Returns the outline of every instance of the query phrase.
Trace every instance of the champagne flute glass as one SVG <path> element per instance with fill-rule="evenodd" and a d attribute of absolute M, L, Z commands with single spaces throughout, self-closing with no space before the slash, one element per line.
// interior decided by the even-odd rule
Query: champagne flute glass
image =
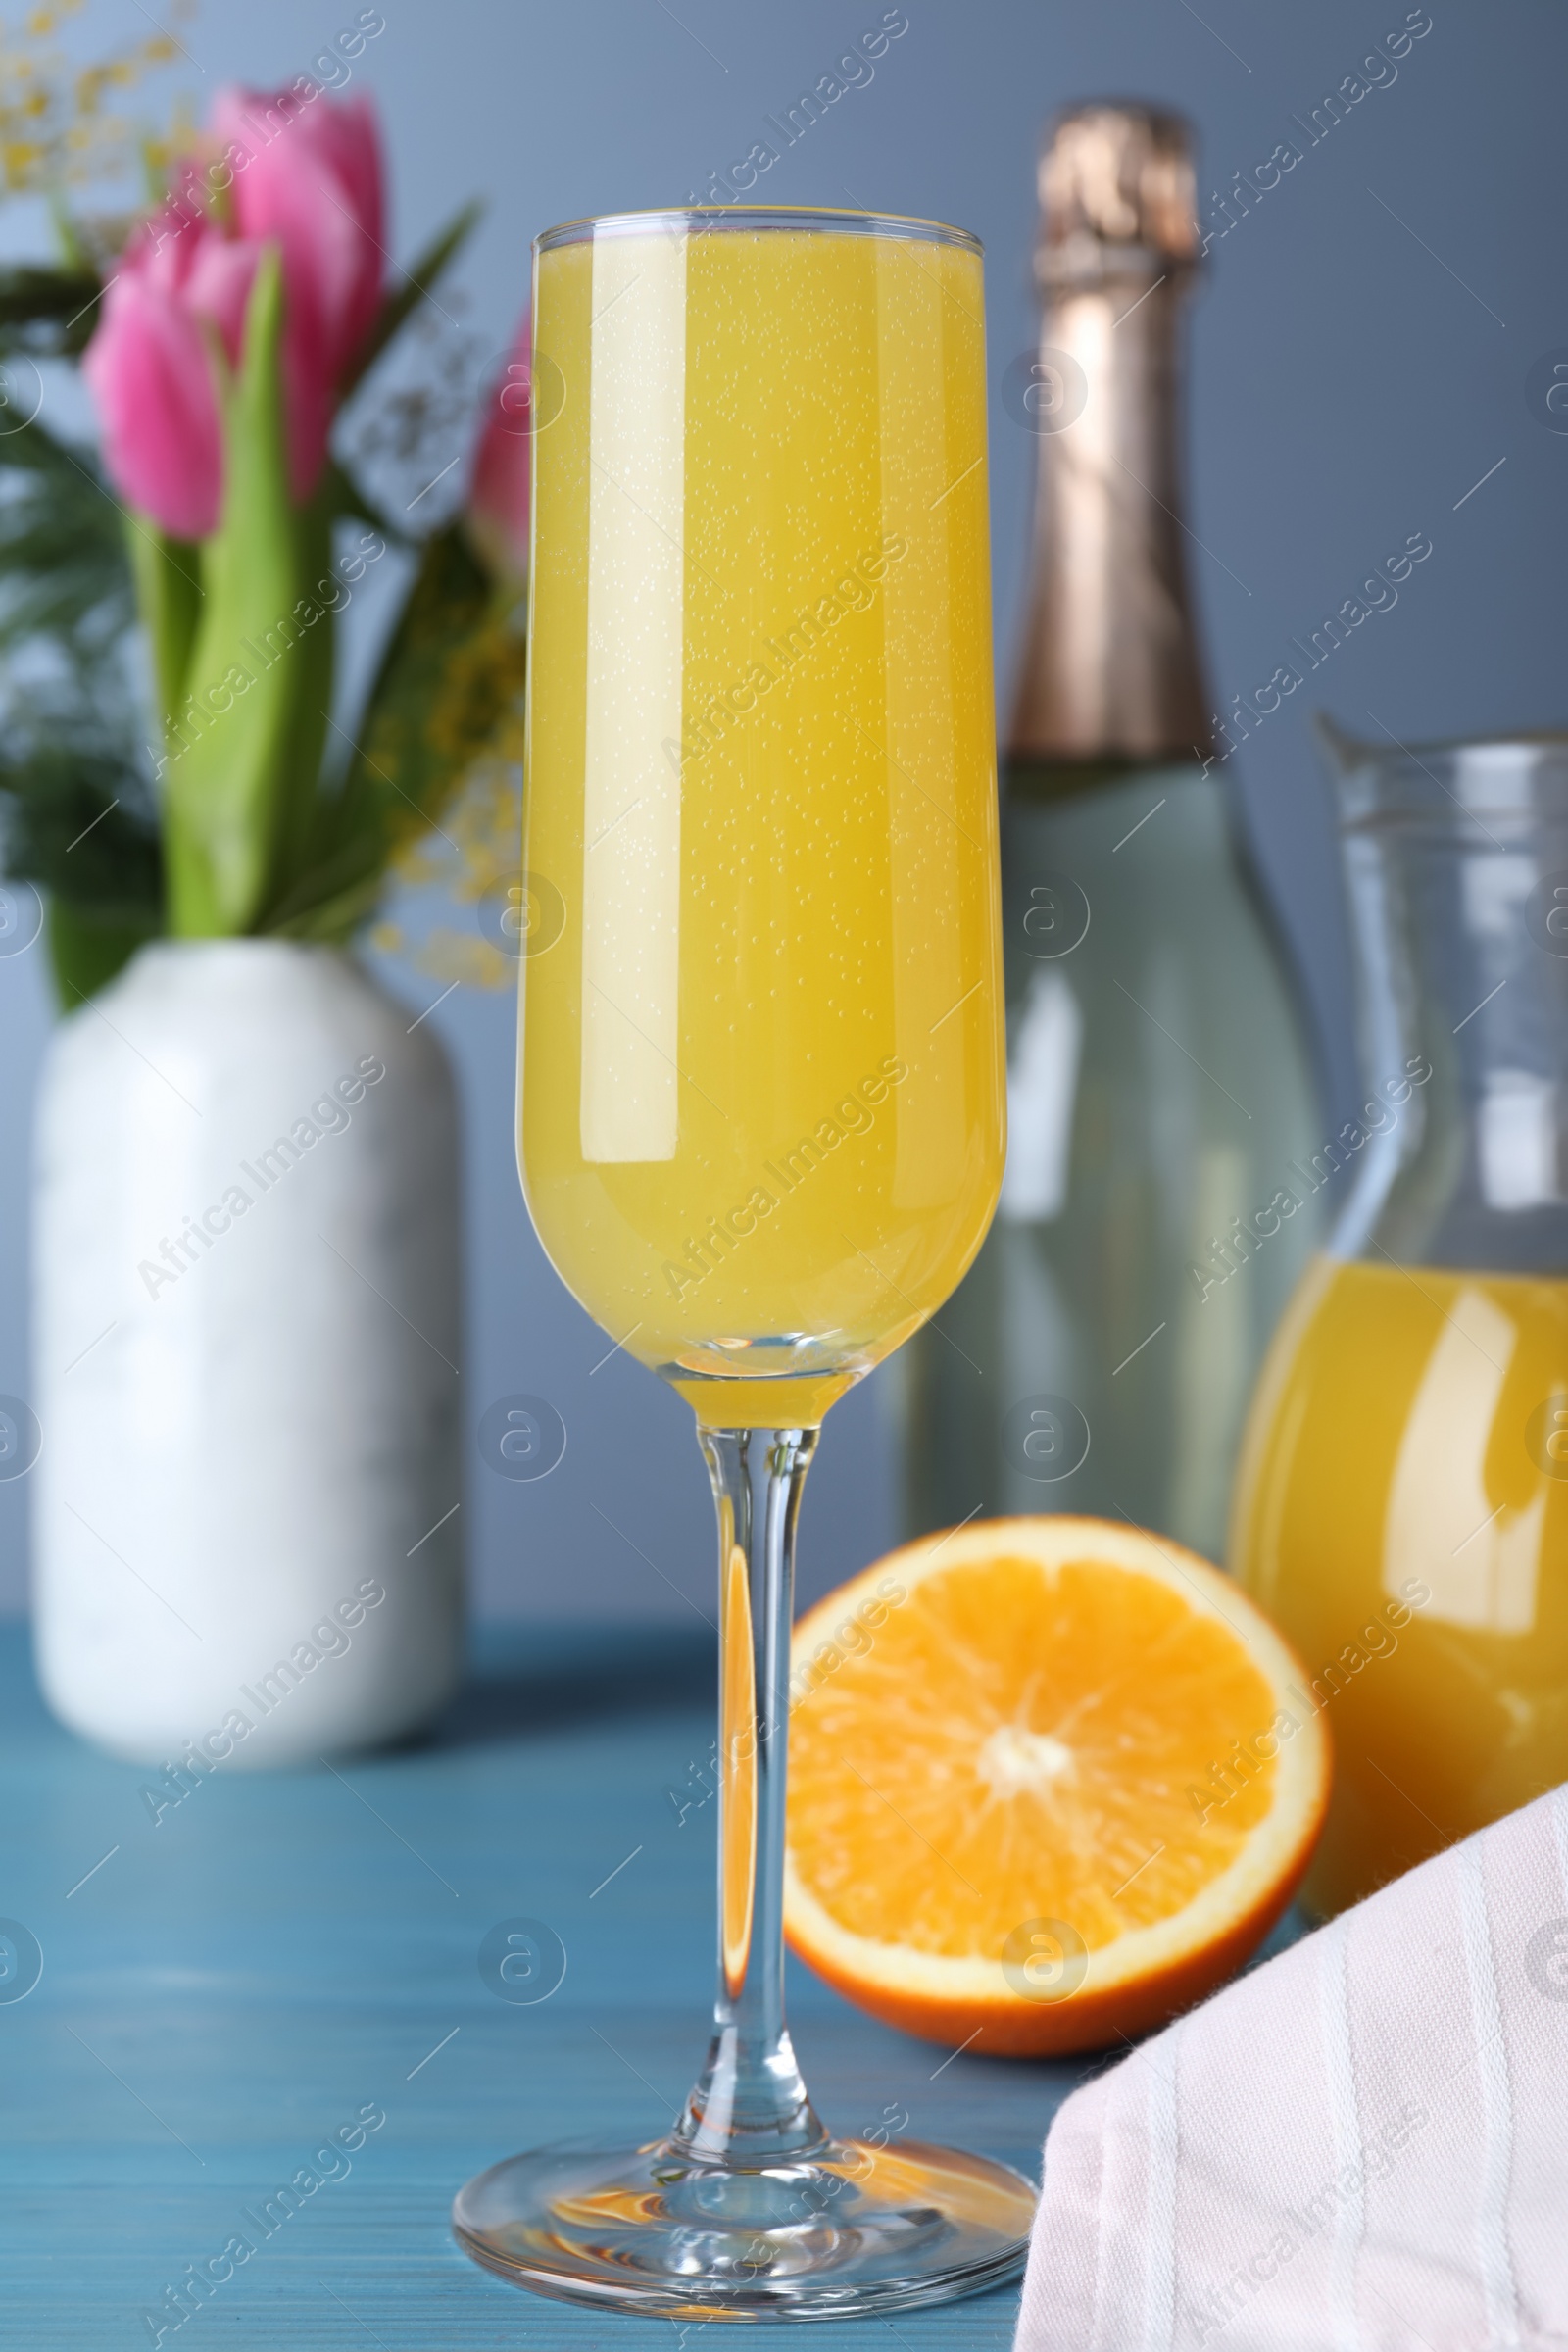
<path fill-rule="evenodd" d="M 975 1254 L 996 1203 L 1004 1144 L 980 246 L 965 232 L 918 220 L 765 207 L 615 216 L 552 229 L 535 245 L 533 550 L 524 866 L 555 916 L 522 963 L 519 1152 L 529 1209 L 555 1267 L 609 1334 L 691 1402 L 717 1501 L 720 1574 L 718 1984 L 710 2052 L 671 2137 L 645 2149 L 548 2148 L 501 2162 L 459 2193 L 454 2228 L 475 2259 L 539 2292 L 648 2314 L 810 2320 L 947 2299 L 1006 2278 L 1021 2263 L 1034 2197 L 1020 2175 L 988 2160 L 902 2138 L 889 2148 L 831 2137 L 809 2101 L 783 2018 L 782 1892 L 793 1540 L 803 1482 L 827 1408 L 942 1304 Z"/>

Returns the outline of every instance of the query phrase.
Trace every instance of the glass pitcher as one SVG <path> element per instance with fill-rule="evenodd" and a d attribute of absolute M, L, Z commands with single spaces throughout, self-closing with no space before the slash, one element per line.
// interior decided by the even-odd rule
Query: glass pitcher
<path fill-rule="evenodd" d="M 1333 1913 L 1450 1842 L 1568 1778 L 1568 736 L 1426 746 L 1369 746 L 1323 728 L 1337 775 L 1358 967 L 1364 1100 L 1356 1118 L 1282 1180 L 1299 1198 L 1352 1169 L 1326 1250 L 1310 1262 L 1272 1343 L 1248 1422 L 1232 1514 L 1230 1565 L 1298 1647 L 1306 1668 L 1290 1709 L 1326 1713 L 1336 1751 L 1336 1795 L 1304 1897 L 1319 1914 Z M 1247 1759 L 1215 1765 L 1213 1803 L 1240 1789 Z"/>

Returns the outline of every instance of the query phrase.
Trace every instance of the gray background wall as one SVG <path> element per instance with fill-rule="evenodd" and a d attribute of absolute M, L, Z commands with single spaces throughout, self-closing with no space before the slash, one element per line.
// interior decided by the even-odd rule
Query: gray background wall
<path fill-rule="evenodd" d="M 1432 30 L 1213 250 L 1193 334 L 1190 526 L 1217 708 L 1263 683 L 1287 651 L 1412 531 L 1431 536 L 1434 556 L 1247 745 L 1234 764 L 1248 823 L 1305 973 L 1338 1101 L 1352 1088 L 1344 927 L 1329 807 L 1306 728 L 1314 703 L 1358 728 L 1415 737 L 1567 722 L 1568 443 L 1526 405 L 1531 366 L 1568 341 L 1561 134 L 1568 24 L 1557 0 L 1432 1 Z M 379 104 L 392 168 L 394 250 L 406 260 L 465 195 L 482 192 L 490 209 L 460 274 L 478 329 L 500 351 L 525 298 L 531 235 L 562 218 L 683 202 L 882 16 L 881 0 L 685 1 L 384 0 L 386 27 L 354 69 Z M 1259 165 L 1378 39 L 1405 24 L 1404 1 L 1205 0 L 1201 17 L 1186 0 L 906 0 L 908 32 L 765 176 L 768 201 L 866 205 L 958 221 L 986 241 L 992 380 L 1030 340 L 1034 145 L 1044 116 L 1087 95 L 1157 97 L 1197 120 L 1205 193 Z M 607 1344 L 558 1284 L 533 1238 L 517 1190 L 512 1146 L 512 1004 L 463 989 L 431 1015 L 457 1062 L 466 1115 L 469 1228 L 467 1426 L 508 1391 L 544 1393 L 568 1424 L 567 1455 L 543 1483 L 509 1486 L 470 1456 L 467 1531 L 480 1607 L 491 1613 L 688 1618 L 711 1589 L 710 1501 L 686 1408 L 622 1357 L 591 1374 Z M 0 1390 L 26 1395 L 26 1138 L 34 1078 L 54 1014 L 40 953 L 0 960 Z M 893 1538 L 894 1416 L 887 1370 L 836 1408 L 808 1492 L 802 1534 L 807 1597 L 850 1573 Z M 212 0 L 175 27 L 191 59 L 172 77 L 200 111 L 220 81 L 282 82 L 359 12 L 345 0 Z M 992 475 L 999 676 L 1007 679 L 1024 559 L 1032 445 L 995 400 Z M 0 1606 L 24 1606 L 26 1481 L 0 1487 Z M 96 49 L 148 30 L 134 0 L 94 0 L 80 36 Z M 405 964 L 384 975 L 418 1009 L 440 991 Z"/>

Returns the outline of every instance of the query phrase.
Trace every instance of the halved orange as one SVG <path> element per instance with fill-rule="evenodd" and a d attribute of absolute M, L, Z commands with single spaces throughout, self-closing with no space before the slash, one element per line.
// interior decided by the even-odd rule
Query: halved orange
<path fill-rule="evenodd" d="M 980 1522 L 899 1549 L 833 1593 L 799 1622 L 794 1642 L 785 1929 L 794 1949 L 852 2001 L 913 2034 L 992 2053 L 1035 2054 L 1096 2047 L 1158 2024 L 1219 1984 L 1261 1939 L 1289 1900 L 1309 1859 L 1328 1800 L 1330 1746 L 1298 1657 L 1231 1579 L 1177 1544 L 1127 1526 L 1067 1515 Z"/>

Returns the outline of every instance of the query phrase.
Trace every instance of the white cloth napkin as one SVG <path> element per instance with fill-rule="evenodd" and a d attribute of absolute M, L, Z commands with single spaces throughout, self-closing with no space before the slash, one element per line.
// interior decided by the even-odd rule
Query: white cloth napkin
<path fill-rule="evenodd" d="M 1568 2345 L 1568 1786 L 1418 1868 L 1235 1984 L 1080 2088 L 1061 2108 L 1047 2138 L 1043 2189 L 1024 2284 L 1015 2352 L 1473 2352 Z"/>

